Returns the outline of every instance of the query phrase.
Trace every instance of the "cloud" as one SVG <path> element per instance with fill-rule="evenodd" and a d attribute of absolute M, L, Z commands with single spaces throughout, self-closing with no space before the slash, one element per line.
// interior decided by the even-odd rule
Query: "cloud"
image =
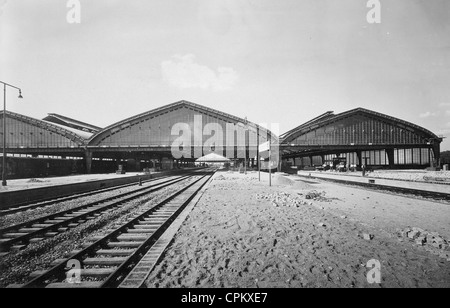
<path fill-rule="evenodd" d="M 450 107 L 450 103 L 441 103 L 440 102 L 439 107 Z"/>
<path fill-rule="evenodd" d="M 183 89 L 193 88 L 208 89 L 219 91 L 229 90 L 233 88 L 239 78 L 237 73 L 234 69 L 226 67 L 220 67 L 215 71 L 204 65 L 199 64 L 195 62 L 195 56 L 191 54 L 182 56 L 176 55 L 170 60 L 161 62 L 161 64 L 163 79 L 173 86 Z"/>
<path fill-rule="evenodd" d="M 437 131 L 436 130 L 436 135 L 439 136 L 446 136 L 450 135 L 450 129 L 441 129 Z"/>
<path fill-rule="evenodd" d="M 428 112 L 430 111 L 423 113 L 419 115 L 421 118 L 425 118 L 437 116 L 437 114 L 436 113 Z"/>
<path fill-rule="evenodd" d="M 434 131 L 436 135 L 441 136 L 445 136 L 450 135 L 450 122 L 444 124 L 436 130 Z"/>

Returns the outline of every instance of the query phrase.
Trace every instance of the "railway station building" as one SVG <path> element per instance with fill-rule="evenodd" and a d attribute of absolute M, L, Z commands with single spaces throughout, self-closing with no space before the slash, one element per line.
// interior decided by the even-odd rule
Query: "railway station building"
<path fill-rule="evenodd" d="M 58 175 L 76 173 L 97 173 L 114 172 L 122 165 L 126 171 L 141 171 L 145 168 L 163 170 L 195 165 L 196 159 L 212 153 L 216 153 L 231 160 L 233 164 L 247 164 L 248 168 L 255 167 L 259 158 L 258 145 L 271 140 L 271 143 L 278 143 L 278 138 L 270 130 L 247 120 L 203 106 L 185 101 L 180 101 L 129 118 L 102 129 L 98 127 L 56 114 L 50 114 L 42 120 L 36 119 L 10 112 L 6 113 L 7 122 L 6 139 L 8 158 L 8 178 Z M 3 115 L 0 119 L 0 128 L 4 119 Z"/>
<path fill-rule="evenodd" d="M 329 111 L 281 135 L 279 140 L 281 154 L 284 166 L 294 166 L 299 168 L 319 166 L 329 163 L 342 161 L 347 166 L 353 166 L 359 168 L 363 165 L 369 168 L 390 169 L 424 169 L 428 167 L 439 167 L 440 145 L 443 139 L 426 129 L 412 123 L 380 113 L 362 108 L 358 108 L 338 114 Z"/>
<path fill-rule="evenodd" d="M 198 158 L 214 153 L 229 159 L 234 166 L 245 164 L 250 168 L 257 168 L 257 161 L 266 157 L 258 152 L 258 146 L 269 141 L 279 150 L 272 154 L 272 160 L 279 161 L 278 168 L 296 167 L 300 169 L 320 165 L 338 158 L 350 165 L 359 166 L 364 165 L 379 168 L 422 168 L 439 166 L 440 143 L 442 139 L 426 129 L 416 125 L 390 116 L 359 108 L 338 114 L 328 112 L 277 137 L 270 129 L 242 118 L 187 101 L 181 101 L 148 111 L 103 128 L 56 114 L 50 114 L 42 120 L 6 111 L 6 143 L 8 178 L 40 177 L 86 173 L 105 173 L 116 172 L 121 165 L 127 171 L 141 171 L 146 168 L 153 169 L 171 169 L 192 166 Z M 0 115 L 0 128 L 2 127 L 5 116 L 2 111 Z M 3 147 L 3 129 L 0 136 L 0 147 Z"/>

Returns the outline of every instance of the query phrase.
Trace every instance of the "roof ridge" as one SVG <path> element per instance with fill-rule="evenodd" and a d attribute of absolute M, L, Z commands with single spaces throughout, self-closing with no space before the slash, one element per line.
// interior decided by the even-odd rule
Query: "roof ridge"
<path fill-rule="evenodd" d="M 150 114 L 155 113 L 181 105 L 192 107 L 223 116 L 241 123 L 245 123 L 245 120 L 236 116 L 227 113 L 222 111 L 218 110 L 185 100 L 179 101 L 150 110 L 122 120 L 118 122 L 112 124 L 104 128 L 93 135 L 89 140 L 90 143 L 93 140 L 98 136 L 112 128 L 117 127 L 137 119 L 141 118 Z M 252 124 L 261 129 L 266 130 L 271 133 L 272 136 L 278 138 L 276 135 L 267 128 L 262 127 L 262 126 L 251 121 L 246 121 Z"/>
<path fill-rule="evenodd" d="M 88 123 L 72 118 L 71 118 L 67 116 L 55 113 L 47 113 L 48 117 L 51 116 L 53 116 L 59 118 L 68 120 L 76 123 L 79 124 L 86 126 L 89 128 L 95 129 L 97 130 L 101 130 L 102 128 L 98 126 Z"/>
<path fill-rule="evenodd" d="M 332 116 L 335 116 L 334 111 L 328 111 L 324 113 L 302 124 L 286 132 L 279 137 L 282 138 L 285 136 L 305 126 L 310 125 L 319 121 L 323 119 L 328 118 Z"/>
<path fill-rule="evenodd" d="M 326 113 L 293 129 L 281 135 L 280 139 L 284 140 L 293 134 L 305 127 L 315 124 L 315 125 L 323 123 L 327 121 L 331 120 L 331 118 L 335 119 L 359 112 L 361 112 L 372 115 L 389 120 L 400 123 L 404 125 L 412 127 L 428 134 L 437 138 L 439 138 L 437 135 L 425 128 L 411 122 L 404 120 L 391 116 L 362 107 L 358 107 L 353 109 L 336 114 L 333 114 L 333 117 L 329 116 L 330 117 L 323 117 Z"/>
<path fill-rule="evenodd" d="M 6 111 L 6 115 L 10 114 L 9 115 L 15 118 L 17 118 L 25 120 L 31 123 L 32 125 L 32 122 L 39 123 L 46 127 L 47 128 L 52 128 L 55 132 L 62 131 L 66 132 L 64 133 L 73 137 L 73 139 L 69 138 L 67 139 L 70 139 L 75 142 L 76 141 L 82 143 L 84 146 L 88 139 L 86 139 L 74 132 L 67 129 L 60 125 L 56 125 L 56 123 L 53 123 L 28 116 L 10 111 Z M 3 114 L 3 111 L 0 113 Z"/>

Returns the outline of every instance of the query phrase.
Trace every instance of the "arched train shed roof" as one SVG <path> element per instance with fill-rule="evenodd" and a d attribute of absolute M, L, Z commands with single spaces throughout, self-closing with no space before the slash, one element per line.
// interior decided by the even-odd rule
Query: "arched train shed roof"
<path fill-rule="evenodd" d="M 280 136 L 280 144 L 290 144 L 299 137 L 312 131 L 332 125 L 337 122 L 361 116 L 389 125 L 391 127 L 395 127 L 402 130 L 406 130 L 415 134 L 424 140 L 438 140 L 442 139 L 430 131 L 422 127 L 412 123 L 390 116 L 363 108 L 357 108 L 352 110 L 341 113 L 335 115 L 332 111 L 327 112 L 293 129 L 285 133 Z"/>
<path fill-rule="evenodd" d="M 117 133 L 128 128 L 132 125 L 134 125 L 144 120 L 148 120 L 148 119 L 176 109 L 185 108 L 191 109 L 200 113 L 206 113 L 230 123 L 240 123 L 244 124 L 246 120 L 220 111 L 197 104 L 183 100 L 148 111 L 126 119 L 111 125 L 103 129 L 94 135 L 92 137 L 89 141 L 89 147 L 93 147 L 100 146 L 103 139 L 110 135 L 112 133 Z M 273 140 L 278 141 L 278 137 L 269 130 L 247 120 L 249 127 L 261 129 L 261 131 L 269 133 Z"/>
<path fill-rule="evenodd" d="M 100 131 L 102 128 L 74 119 L 61 115 L 53 113 L 49 113 L 43 120 L 49 122 L 50 122 L 68 127 L 81 131 L 84 131 L 92 134 L 89 136 Z"/>
<path fill-rule="evenodd" d="M 87 141 L 92 135 L 85 132 L 74 129 L 68 127 L 66 128 L 61 125 L 56 124 L 46 121 L 33 118 L 19 114 L 10 111 L 6 111 L 7 119 L 12 119 L 24 124 L 33 127 L 61 136 L 67 139 L 81 147 L 86 145 Z M 9 128 L 8 131 L 14 134 L 15 130 L 21 130 L 21 127 L 14 127 L 13 129 Z M 2 122 L 3 121 L 4 113 L 2 110 L 0 113 Z M 40 146 L 44 146 L 47 144 L 43 144 Z"/>

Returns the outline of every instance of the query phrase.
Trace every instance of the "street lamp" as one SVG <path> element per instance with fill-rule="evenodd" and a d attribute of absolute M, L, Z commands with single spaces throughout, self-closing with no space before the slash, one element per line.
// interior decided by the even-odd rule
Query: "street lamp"
<path fill-rule="evenodd" d="M 7 169 L 6 162 L 6 87 L 8 86 L 16 89 L 19 90 L 19 94 L 18 98 L 23 99 L 22 93 L 20 88 L 17 87 L 7 83 L 0 81 L 1 85 L 2 83 L 4 87 L 4 100 L 3 121 L 3 147 L 2 168 L 2 186 L 7 186 L 6 176 L 7 178 L 6 169 Z"/>
<path fill-rule="evenodd" d="M 247 174 L 247 137 L 248 125 L 248 121 L 246 116 L 245 119 L 245 143 L 244 141 L 245 149 L 245 162 L 244 173 Z"/>

